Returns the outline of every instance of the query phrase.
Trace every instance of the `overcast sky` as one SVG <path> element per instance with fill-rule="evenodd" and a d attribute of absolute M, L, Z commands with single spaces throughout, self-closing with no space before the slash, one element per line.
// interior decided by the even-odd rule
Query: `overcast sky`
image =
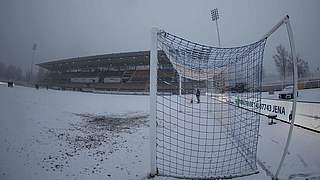
<path fill-rule="evenodd" d="M 158 27 L 172 33 L 193 41 L 213 46 L 217 46 L 217 37 L 215 24 L 210 19 L 210 10 L 217 7 L 220 12 L 219 25 L 222 45 L 226 47 L 244 45 L 258 40 L 275 24 L 288 13 L 290 16 L 293 28 L 297 51 L 304 59 L 308 61 L 312 71 L 320 66 L 320 23 L 319 0 L 239 0 L 196 0 L 192 1 L 184 0 L 161 0 L 156 1 L 150 0 L 101 0 L 0 0 L 0 61 L 10 64 L 18 65 L 25 69 L 30 67 L 33 43 L 37 43 L 35 63 L 66 58 L 120 52 L 148 50 L 150 46 L 150 33 L 151 27 Z M 265 53 L 264 66 L 268 74 L 275 71 L 272 56 L 277 45 L 282 44 L 288 47 L 287 35 L 284 27 L 268 40 Z"/>

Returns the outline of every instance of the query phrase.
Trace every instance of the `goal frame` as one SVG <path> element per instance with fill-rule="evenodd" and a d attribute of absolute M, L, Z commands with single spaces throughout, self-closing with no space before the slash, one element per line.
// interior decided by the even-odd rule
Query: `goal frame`
<path fill-rule="evenodd" d="M 151 31 L 151 37 L 150 60 L 150 100 L 149 98 L 150 107 L 149 111 L 150 111 L 149 131 L 150 135 L 150 176 L 153 177 L 157 175 L 156 158 L 156 140 L 157 134 L 156 130 L 157 100 L 157 81 L 158 59 L 158 38 L 157 36 L 160 31 L 158 28 L 153 27 Z M 286 28 L 288 36 L 291 54 L 293 61 L 293 82 L 294 86 L 293 91 L 293 95 L 292 118 L 288 134 L 285 147 L 283 151 L 283 154 L 276 172 L 273 178 L 277 179 L 281 170 L 284 161 L 289 147 L 292 135 L 294 125 L 296 110 L 296 101 L 297 97 L 296 94 L 298 86 L 297 84 L 298 80 L 297 63 L 297 57 L 295 48 L 295 44 L 293 36 L 293 33 L 290 21 L 288 15 L 287 15 L 282 19 L 274 26 L 273 26 L 271 30 L 264 35 L 261 39 L 266 39 L 279 29 L 282 25 L 286 25 Z M 179 74 L 179 94 L 181 94 L 181 77 Z"/>

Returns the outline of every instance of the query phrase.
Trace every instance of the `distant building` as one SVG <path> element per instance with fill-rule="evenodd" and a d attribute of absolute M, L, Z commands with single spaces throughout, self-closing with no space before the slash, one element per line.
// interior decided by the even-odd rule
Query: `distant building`
<path fill-rule="evenodd" d="M 141 51 L 139 52 L 135 52 L 117 53 L 73 58 L 58 60 L 37 64 L 38 66 L 47 70 L 48 72 L 45 78 L 40 83 L 51 88 L 59 88 L 69 90 L 78 90 L 89 89 L 109 91 L 142 91 L 147 92 L 149 89 L 149 51 Z M 178 76 L 172 65 L 166 55 L 161 51 L 159 51 L 158 56 L 159 61 L 158 80 L 158 87 L 160 91 L 170 91 L 177 88 L 177 82 Z"/>

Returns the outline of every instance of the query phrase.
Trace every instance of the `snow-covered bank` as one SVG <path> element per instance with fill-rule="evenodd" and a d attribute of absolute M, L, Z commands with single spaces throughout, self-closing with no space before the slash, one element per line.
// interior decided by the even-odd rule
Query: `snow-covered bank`
<path fill-rule="evenodd" d="M 145 179 L 148 173 L 149 165 L 149 140 L 148 127 L 143 121 L 149 110 L 149 101 L 148 96 L 120 95 L 111 95 L 49 90 L 43 89 L 37 90 L 33 88 L 19 87 L 9 88 L 0 85 L 0 174 L 0 179 Z M 320 158 L 319 154 L 320 144 L 320 134 L 295 127 L 294 134 L 288 155 L 280 175 L 286 179 L 307 176 L 312 177 L 320 175 Z M 261 117 L 260 135 L 258 146 L 258 157 L 265 168 L 274 173 L 278 165 L 281 156 L 288 131 L 288 125 L 280 122 L 271 126 L 267 125 L 268 119 Z M 107 128 L 110 126 L 98 126 L 105 122 L 109 124 L 116 118 L 120 118 L 120 121 L 126 119 L 130 120 L 135 117 L 139 121 L 132 121 L 130 126 L 111 126 L 118 131 L 110 131 L 99 128 L 101 127 Z M 260 173 L 238 179 L 270 179 L 261 167 Z M 160 176 L 155 179 L 168 179 Z"/>

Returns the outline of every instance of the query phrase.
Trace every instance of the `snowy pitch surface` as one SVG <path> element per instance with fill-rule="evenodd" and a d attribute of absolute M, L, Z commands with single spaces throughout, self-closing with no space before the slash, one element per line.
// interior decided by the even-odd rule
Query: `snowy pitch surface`
<path fill-rule="evenodd" d="M 149 101 L 148 96 L 109 95 L 49 90 L 20 87 L 9 88 L 0 85 L 0 179 L 138 179 L 146 179 L 149 169 L 149 145 L 147 120 Z M 279 176 L 286 179 L 291 178 L 320 177 L 320 134 L 295 127 L 292 141 L 287 158 Z M 238 179 L 270 179 L 265 170 L 274 173 L 278 165 L 284 146 L 289 126 L 280 122 L 271 126 L 267 125 L 268 120 L 262 116 L 259 136 L 258 149 L 258 157 L 264 168 L 258 167 L 261 173 Z M 158 177 L 155 179 L 168 179 L 162 177 Z"/>
<path fill-rule="evenodd" d="M 234 106 L 223 103 L 205 96 L 202 97 L 200 103 L 196 103 L 196 100 L 191 104 L 189 97 L 172 95 L 174 96 L 158 96 L 157 103 L 157 165 L 159 174 L 183 177 L 197 177 L 206 178 L 210 177 L 241 176 L 254 173 L 258 170 L 255 163 L 256 148 L 258 132 L 258 122 L 259 115 L 255 113 L 238 109 Z M 238 121 L 234 121 L 236 116 Z"/>

